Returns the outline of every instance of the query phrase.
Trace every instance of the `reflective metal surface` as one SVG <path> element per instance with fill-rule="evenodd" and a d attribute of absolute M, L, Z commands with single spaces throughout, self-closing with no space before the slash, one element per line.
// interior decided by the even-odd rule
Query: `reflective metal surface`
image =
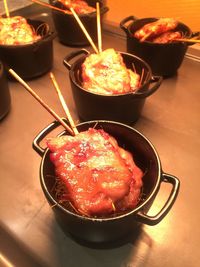
<path fill-rule="evenodd" d="M 11 111 L 8 115 L 0 124 L 0 216 L 1 220 L 0 235 L 0 249 L 2 253 L 9 261 L 17 266 L 75 267 L 79 266 L 112 267 L 174 267 L 185 266 L 196 267 L 200 266 L 199 250 L 200 236 L 199 219 L 199 176 L 200 170 L 199 157 L 200 143 L 199 139 L 200 125 L 200 62 L 185 58 L 183 63 L 179 70 L 178 75 L 164 81 L 158 91 L 146 101 L 141 117 L 134 127 L 150 139 L 158 151 L 162 164 L 163 170 L 179 177 L 181 184 L 180 193 L 172 209 L 166 217 L 157 226 L 142 226 L 125 240 L 114 244 L 90 247 L 77 242 L 64 234 L 56 222 L 50 207 L 47 203 L 40 187 L 39 178 L 39 166 L 41 159 L 34 151 L 31 146 L 33 140 L 37 133 L 53 120 L 51 116 L 16 81 L 9 82 L 12 101 Z M 67 71 L 62 63 L 64 56 L 75 49 L 62 45 L 55 38 L 54 43 L 54 65 L 52 70 L 55 75 L 71 111 L 73 118 L 77 121 L 77 115 L 73 100 Z M 27 83 L 53 108 L 62 116 L 65 116 L 48 74 Z M 112 47 L 119 51 L 125 51 L 125 40 L 111 34 L 103 33 L 103 49 Z M 149 212 L 154 214 L 163 203 L 170 187 L 164 186 L 158 196 L 154 205 L 154 209 Z M 50 19 L 44 12 L 41 16 Z"/>

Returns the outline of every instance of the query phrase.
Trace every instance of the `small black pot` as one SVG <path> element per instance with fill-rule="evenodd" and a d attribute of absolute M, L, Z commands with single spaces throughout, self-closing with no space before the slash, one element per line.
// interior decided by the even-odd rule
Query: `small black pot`
<path fill-rule="evenodd" d="M 80 46 L 89 45 L 89 43 L 83 32 L 72 14 L 65 14 L 61 12 L 56 10 L 52 10 L 52 14 L 54 23 L 58 36 L 60 42 L 66 45 L 73 46 Z M 97 40 L 96 12 L 91 12 L 93 13 L 85 14 L 80 14 L 78 15 L 81 21 L 82 22 L 93 41 L 96 42 Z M 108 10 L 108 7 L 103 6 L 102 1 L 98 1 L 100 3 L 100 8 L 101 20 L 102 22 L 103 16 Z M 53 6 L 57 7 L 62 8 L 62 4 L 57 1 L 52 0 L 54 1 L 49 1 Z M 98 2 L 94 0 L 90 0 L 86 1 L 90 6 L 95 7 L 96 7 L 96 2 Z"/>
<path fill-rule="evenodd" d="M 179 42 L 175 42 L 163 44 L 149 42 L 147 41 L 142 42 L 133 36 L 135 32 L 146 24 L 156 21 L 159 18 L 148 18 L 138 19 L 133 16 L 129 16 L 124 19 L 120 22 L 120 26 L 122 30 L 126 33 L 127 37 L 127 52 L 135 55 L 145 60 L 150 66 L 154 75 L 169 76 L 175 75 L 178 68 L 179 68 L 183 60 L 185 54 L 189 45 L 194 43 Z M 190 38 L 195 36 L 199 34 L 199 32 L 193 33 L 192 32 L 189 27 L 184 24 L 179 22 L 176 30 L 182 32 L 185 37 L 183 38 Z M 126 27 L 126 23 L 129 23 Z"/>
<path fill-rule="evenodd" d="M 3 62 L 6 69 L 12 68 L 21 78 L 26 79 L 31 79 L 44 74 L 49 71 L 52 67 L 53 63 L 53 40 L 56 35 L 52 32 L 48 31 L 41 39 L 35 42 L 29 44 L 17 45 L 0 45 L 0 58 Z M 36 29 L 45 22 L 42 21 L 26 19 L 28 20 L 26 21 Z"/>
<path fill-rule="evenodd" d="M 5 74 L 4 68 L 2 63 L 0 61 L 0 120 L 1 120 L 6 116 L 10 109 L 11 103 L 11 98 L 9 89 L 6 75 Z"/>
<path fill-rule="evenodd" d="M 142 195 L 141 200 L 137 207 L 131 211 L 125 213 L 121 215 L 103 218 L 91 218 L 82 216 L 65 208 L 58 203 L 52 189 L 55 185 L 55 178 L 54 167 L 50 159 L 50 153 L 49 149 L 43 149 L 40 145 L 41 141 L 54 129 L 59 126 L 59 122 L 54 122 L 49 125 L 37 135 L 33 142 L 33 148 L 42 158 L 40 168 L 40 180 L 42 189 L 46 198 L 49 203 L 60 226 L 67 235 L 68 233 L 80 240 L 88 242 L 108 242 L 120 239 L 127 235 L 136 231 L 138 224 L 143 223 L 149 225 L 154 225 L 160 222 L 166 215 L 175 202 L 179 189 L 179 180 L 174 176 L 162 172 L 160 160 L 158 154 L 150 141 L 146 137 L 136 130 L 131 127 L 120 123 L 108 121 L 90 121 L 78 125 L 77 128 L 79 132 L 84 131 L 92 127 L 103 129 L 117 140 L 120 146 L 133 153 L 136 164 L 144 171 Z M 152 205 L 162 183 L 170 183 L 172 186 L 168 199 L 160 211 L 154 216 L 150 216 L 146 213 Z M 59 135 L 68 134 L 63 132 Z"/>
<path fill-rule="evenodd" d="M 112 120 L 130 124 L 134 123 L 138 119 L 140 115 L 145 102 L 146 97 L 147 97 L 154 93 L 159 87 L 162 81 L 162 77 L 158 76 L 152 76 L 151 70 L 148 64 L 141 59 L 137 57 L 127 53 L 120 52 L 127 67 L 133 69 L 134 64 L 137 73 L 141 75 L 143 71 L 143 81 L 138 91 L 134 93 L 130 92 L 130 93 L 114 95 L 102 95 L 90 92 L 82 87 L 82 83 L 81 66 L 85 59 L 89 54 L 88 50 L 83 49 L 78 51 L 73 52 L 66 56 L 64 60 L 64 65 L 69 69 L 69 74 L 73 95 L 75 102 L 77 111 L 80 119 L 84 121 L 100 119 Z M 83 55 L 77 60 L 72 64 L 69 63 L 72 59 L 81 54 L 85 54 Z"/>

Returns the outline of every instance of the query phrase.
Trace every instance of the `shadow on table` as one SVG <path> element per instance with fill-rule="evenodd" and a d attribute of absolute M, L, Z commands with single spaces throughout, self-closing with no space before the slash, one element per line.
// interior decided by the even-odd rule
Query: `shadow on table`
<path fill-rule="evenodd" d="M 64 233 L 56 222 L 55 220 L 52 226 L 52 237 L 55 245 L 53 249 L 56 262 L 56 266 L 63 267 L 73 267 L 80 266 L 84 267 L 93 266 L 98 267 L 102 266 L 107 267 L 144 267 L 147 261 L 153 245 L 152 240 L 146 233 L 141 225 L 136 228 L 134 226 L 134 231 L 124 238 L 114 242 L 97 244 L 93 243 L 88 243 L 73 237 L 70 235 Z"/>
<path fill-rule="evenodd" d="M 31 251 L 16 237 L 9 230 L 4 224 L 0 223 L 0 257 L 0 266 L 4 266 L 23 267 L 46 267 L 46 264 L 42 262 L 42 259 Z M 6 259 L 10 264 L 9 266 L 8 263 L 5 264 Z"/>

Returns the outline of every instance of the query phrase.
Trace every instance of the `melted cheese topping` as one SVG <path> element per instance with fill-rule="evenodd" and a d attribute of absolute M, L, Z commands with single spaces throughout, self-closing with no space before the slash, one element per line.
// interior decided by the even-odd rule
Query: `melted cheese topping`
<path fill-rule="evenodd" d="M 123 61 L 122 55 L 111 48 L 103 51 L 103 52 L 96 54 L 92 54 L 86 58 L 82 65 L 82 69 L 83 87 L 89 91 L 99 94 L 109 95 L 113 95 L 126 93 L 133 92 L 139 88 L 140 84 L 140 75 L 127 68 Z"/>
<path fill-rule="evenodd" d="M 0 44 L 3 45 L 17 45 L 30 43 L 36 41 L 42 37 L 36 34 L 33 30 L 31 26 L 27 23 L 26 19 L 20 16 L 16 16 L 14 17 L 4 18 L 0 18 Z"/>

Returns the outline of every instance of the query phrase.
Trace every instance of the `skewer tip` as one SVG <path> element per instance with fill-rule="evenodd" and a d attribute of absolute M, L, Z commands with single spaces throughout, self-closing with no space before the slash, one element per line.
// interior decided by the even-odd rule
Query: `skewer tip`
<path fill-rule="evenodd" d="M 54 76 L 52 72 L 50 72 L 49 75 L 51 79 L 55 77 Z"/>

